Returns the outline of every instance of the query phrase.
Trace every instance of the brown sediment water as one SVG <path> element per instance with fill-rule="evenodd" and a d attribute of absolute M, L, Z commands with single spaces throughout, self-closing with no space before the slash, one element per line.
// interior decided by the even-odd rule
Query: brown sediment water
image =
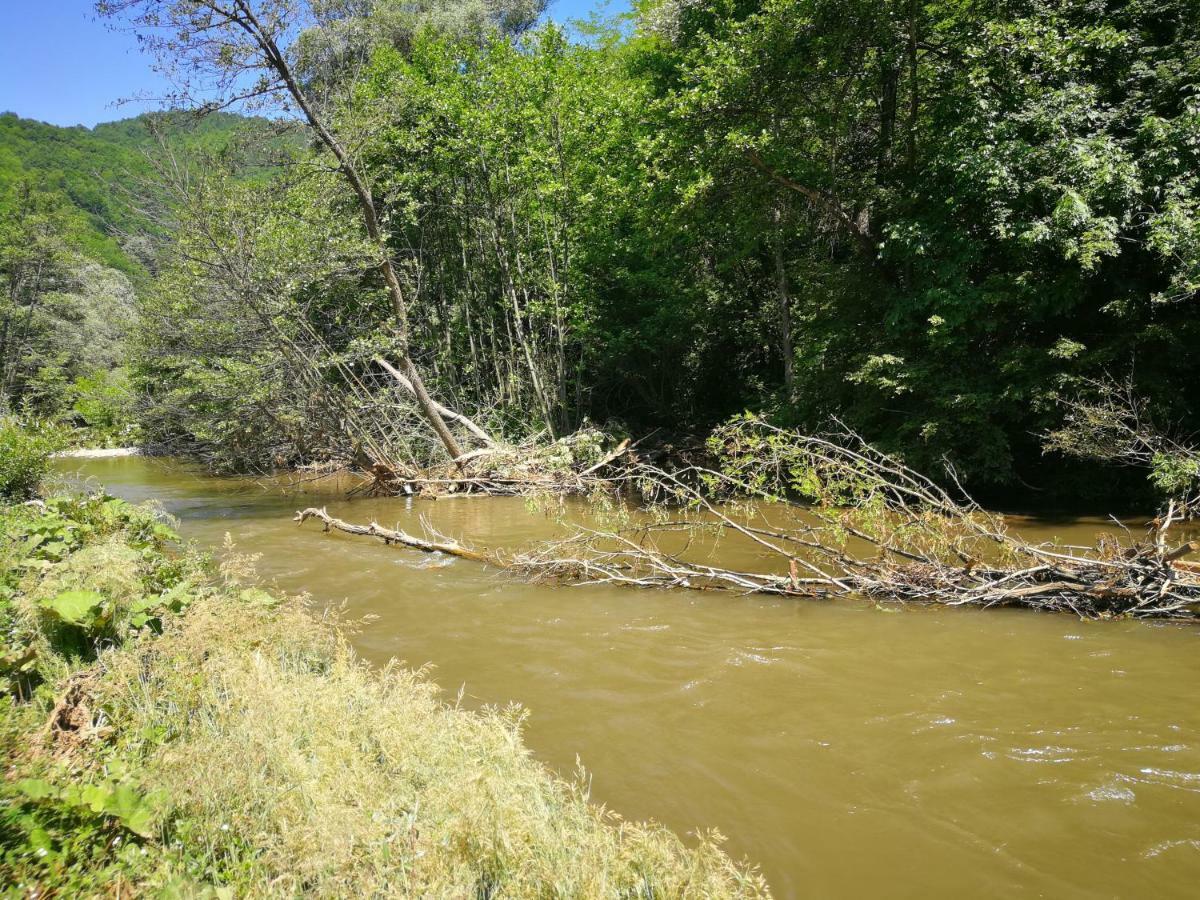
<path fill-rule="evenodd" d="M 352 522 L 380 521 L 419 534 L 422 516 L 439 531 L 491 547 L 514 547 L 560 534 L 559 523 L 516 498 L 348 500 L 319 485 L 300 496 L 276 484 L 208 477 L 177 461 L 137 457 L 58 461 L 58 466 L 133 500 L 156 499 L 180 520 L 184 536 L 214 547 L 229 533 L 241 551 L 259 553 L 262 575 L 354 618 L 372 616 L 353 637 L 365 659 L 432 666 L 433 678 L 467 705 L 519 703 L 530 710 L 526 742 L 539 757 L 568 776 L 580 760 L 589 772 L 593 798 L 629 818 L 653 818 L 681 832 L 715 827 L 728 837 L 727 850 L 760 866 L 778 897 L 1185 897 L 1200 888 L 1200 626 L 1129 621 L 1093 622 L 1027 611 L 910 607 L 886 610 L 851 600 L 817 602 L 712 593 L 531 585 L 470 561 L 434 556 L 295 525 L 290 515 L 302 506 L 319 505 Z M 1015 520 L 1023 537 L 1088 545 L 1109 522 L 1066 518 Z M 721 565 L 750 567 L 752 549 L 732 545 L 719 551 Z"/>

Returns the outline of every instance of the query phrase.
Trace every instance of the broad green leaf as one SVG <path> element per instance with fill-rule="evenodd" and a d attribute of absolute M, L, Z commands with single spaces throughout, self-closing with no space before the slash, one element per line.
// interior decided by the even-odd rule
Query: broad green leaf
<path fill-rule="evenodd" d="M 81 802 L 86 805 L 95 813 L 105 812 L 112 795 L 112 789 L 106 784 L 89 785 L 84 788 L 81 795 Z"/>
<path fill-rule="evenodd" d="M 99 606 L 105 599 L 102 595 L 94 591 L 81 590 L 62 592 L 52 599 L 40 601 L 41 607 L 52 612 L 62 620 L 72 624 L 81 624 L 88 618 L 89 614 Z"/>
<path fill-rule="evenodd" d="M 55 787 L 47 781 L 40 779 L 23 779 L 17 782 L 16 787 L 20 792 L 31 799 L 38 800 L 48 798 L 56 795 L 57 791 Z"/>

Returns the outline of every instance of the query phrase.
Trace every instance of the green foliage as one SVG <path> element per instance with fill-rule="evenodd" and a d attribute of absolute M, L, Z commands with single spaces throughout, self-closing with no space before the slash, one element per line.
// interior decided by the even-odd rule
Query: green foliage
<path fill-rule="evenodd" d="M 0 417 L 0 498 L 12 500 L 23 500 L 33 496 L 49 469 L 51 455 L 63 446 L 63 433 L 59 430 L 43 424 L 26 427 L 12 419 Z"/>
<path fill-rule="evenodd" d="M 99 125 L 91 129 L 81 127 L 63 128 L 5 113 L 0 115 L 0 213 L 7 207 L 11 193 L 26 183 L 62 199 L 68 218 L 67 239 L 81 254 L 134 277 L 144 274 L 145 259 L 134 244 L 122 244 L 114 235 L 158 234 L 158 225 L 150 217 L 154 206 L 164 201 L 149 157 L 157 148 L 157 138 L 149 125 L 156 121 L 178 151 L 219 150 L 255 122 L 233 114 L 219 113 L 196 120 L 180 114 L 147 115 Z M 144 194 L 153 199 L 148 206 Z"/>
<path fill-rule="evenodd" d="M 96 631 L 100 623 L 100 608 L 105 600 L 104 596 L 94 591 L 76 590 L 62 592 L 51 598 L 46 598 L 39 601 L 39 606 L 56 616 L 59 620 L 72 625 L 79 625 L 90 631 Z"/>
<path fill-rule="evenodd" d="M 190 600 L 185 580 L 188 564 L 164 554 L 164 550 L 179 538 L 157 515 L 119 499 L 100 494 L 84 497 L 55 497 L 37 504 L 8 509 L 0 517 L 5 539 L 0 544 L 0 622 L 9 642 L 0 666 L 12 690 L 24 693 L 47 674 L 42 667 L 48 657 L 92 658 L 99 647 L 116 645 L 144 629 L 160 630 L 163 616 L 181 611 Z"/>
<path fill-rule="evenodd" d="M 1151 479 L 1157 489 L 1166 496 L 1195 496 L 1200 485 L 1200 456 L 1193 452 L 1176 452 L 1162 451 L 1154 454 L 1151 463 Z"/>
<path fill-rule="evenodd" d="M 60 682 L 74 677 L 73 666 L 92 657 L 97 640 L 109 647 L 161 627 L 161 617 L 183 609 L 198 593 L 182 581 L 182 572 L 195 572 L 195 562 L 165 552 L 178 538 L 153 511 L 101 494 L 49 498 L 39 503 L 0 507 L 0 671 L 6 678 L 8 694 L 0 698 L 0 747 L 10 763 L 10 776 L 0 787 L 0 876 L 8 885 L 49 887 L 62 895 L 95 895 L 111 888 L 114 883 L 159 864 L 146 856 L 145 840 L 156 835 L 163 799 L 161 792 L 143 790 L 127 760 L 111 754 L 95 771 L 82 778 L 78 769 L 56 763 L 35 747 L 51 709 L 60 698 L 76 696 Z"/>
<path fill-rule="evenodd" d="M 141 840 L 152 835 L 152 825 L 161 798 L 143 794 L 132 783 L 109 780 L 87 785 L 69 782 L 64 772 L 45 773 L 67 784 L 59 785 L 45 777 L 23 778 L 0 789 L 0 831 L 4 848 L 0 866 L 11 884 L 52 883 L 62 894 L 81 895 L 96 893 L 112 885 L 112 880 L 142 868 L 145 852 Z"/>
<path fill-rule="evenodd" d="M 777 422 L 815 430 L 836 414 L 869 440 L 928 472 L 951 465 L 972 490 L 1028 485 L 1067 493 L 1097 481 L 1087 469 L 1072 484 L 1036 437 L 1060 424 L 1059 398 L 1106 372 L 1133 369 L 1165 419 L 1194 432 L 1200 277 L 1200 25 L 1190 0 L 1007 0 L 997 3 L 968 0 L 668 0 L 581 31 L 515 27 L 522 5 L 376 3 L 346 6 L 303 33 L 295 55 L 327 118 L 369 184 L 409 308 L 404 328 L 434 394 L 509 438 L 569 433 L 583 422 L 618 420 L 632 430 L 703 430 L 743 408 L 769 410 Z M 371 359 L 396 349 L 398 327 L 347 185 L 321 165 L 248 180 L 216 161 L 190 182 L 174 256 L 161 267 L 136 365 L 152 437 L 206 454 L 221 467 L 264 468 L 382 445 L 394 458 L 430 462 L 430 448 L 407 436 L 421 427 Z M 58 390 L 51 352 L 26 379 L 46 395 Z"/>
<path fill-rule="evenodd" d="M 689 208 L 720 224 L 733 215 L 746 224 L 779 193 L 791 199 L 785 266 L 795 300 L 796 385 L 785 415 L 813 427 L 830 411 L 931 471 L 947 455 L 973 484 L 1010 481 L 1038 455 L 1027 434 L 1054 422 L 1056 394 L 1077 379 L 1138 358 L 1139 376 L 1173 407 L 1173 416 L 1195 417 L 1182 386 L 1197 375 L 1186 349 L 1196 339 L 1194 220 L 1198 23 L 1189 2 L 936 3 L 763 0 L 749 3 L 667 3 L 649 14 L 658 42 L 647 49 L 659 70 L 677 135 L 665 142 L 667 179 L 680 184 Z M 1166 198 L 1189 198 L 1171 215 L 1161 212 Z M 722 237 L 722 254 L 737 251 Z"/>
<path fill-rule="evenodd" d="M 0 117 L 0 405 L 28 408 L 87 430 L 89 443 L 110 444 L 134 439 L 133 400 L 124 371 L 129 355 L 128 341 L 138 319 L 135 286 L 145 287 L 165 232 L 169 191 L 158 176 L 157 163 L 169 151 L 178 162 L 197 154 L 234 153 L 246 134 L 263 125 L 261 121 L 225 114 L 196 119 L 179 114 L 145 116 L 88 129 L 62 129 L 7 114 Z M 247 181 L 253 178 L 266 160 L 287 149 L 289 138 L 271 135 L 260 142 L 248 157 Z"/>
<path fill-rule="evenodd" d="M 137 397 L 127 369 L 116 368 L 77 377 L 70 387 L 69 394 L 71 401 L 70 414 L 77 419 L 87 433 L 91 446 L 129 446 L 137 442 Z"/>

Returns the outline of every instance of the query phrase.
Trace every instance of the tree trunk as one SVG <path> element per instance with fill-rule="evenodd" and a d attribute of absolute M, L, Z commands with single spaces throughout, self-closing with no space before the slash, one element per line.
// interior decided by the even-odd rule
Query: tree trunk
<path fill-rule="evenodd" d="M 877 159 L 877 177 L 882 178 L 891 166 L 893 141 L 897 112 L 897 97 L 900 72 L 898 67 L 889 56 L 883 64 L 881 81 L 880 116 Z"/>
<path fill-rule="evenodd" d="M 434 401 L 429 400 L 435 407 L 435 412 L 440 416 L 457 422 L 489 447 L 496 447 L 496 441 L 485 431 L 469 418 Z M 410 393 L 417 397 L 416 385 L 412 378 L 410 373 L 403 373 L 381 358 L 376 356 L 375 361 L 382 367 L 404 388 Z"/>
<path fill-rule="evenodd" d="M 782 198 L 777 203 L 773 212 L 775 231 L 773 245 L 773 251 L 777 288 L 781 350 L 783 358 L 783 369 L 785 389 L 789 400 L 794 397 L 795 380 L 794 371 L 794 354 L 791 335 L 790 294 L 783 249 L 783 237 L 784 204 Z"/>
<path fill-rule="evenodd" d="M 270 65 L 281 79 L 307 121 L 323 144 L 337 159 L 339 169 L 356 195 L 368 234 L 381 255 L 378 268 L 384 279 L 392 304 L 396 321 L 398 351 L 402 369 L 410 382 L 419 408 L 452 459 L 462 457 L 462 450 L 430 396 L 412 359 L 409 344 L 407 308 L 403 290 L 392 263 L 389 249 L 380 227 L 372 194 L 349 155 L 312 106 L 296 79 L 285 57 L 266 28 L 261 25 L 245 1 L 237 0 L 250 32 Z"/>
<path fill-rule="evenodd" d="M 908 12 L 909 16 L 907 42 L 907 60 L 909 72 L 909 101 L 906 150 L 906 164 L 911 175 L 916 166 L 917 148 L 917 130 L 920 101 L 919 84 L 919 61 L 918 50 L 920 38 L 919 27 L 919 8 L 916 0 L 910 0 Z"/>

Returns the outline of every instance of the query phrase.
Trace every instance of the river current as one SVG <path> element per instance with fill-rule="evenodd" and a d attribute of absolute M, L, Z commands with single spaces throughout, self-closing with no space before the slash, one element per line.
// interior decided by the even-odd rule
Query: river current
<path fill-rule="evenodd" d="M 228 533 L 240 551 L 261 554 L 258 570 L 268 580 L 359 620 L 352 640 L 361 656 L 378 665 L 394 658 L 429 671 L 450 698 L 469 706 L 519 704 L 528 710 L 527 743 L 537 756 L 568 777 L 584 765 L 594 799 L 630 819 L 654 818 L 681 833 L 716 827 L 727 839 L 728 852 L 758 865 L 779 897 L 1186 897 L 1200 892 L 1200 626 L 1122 621 L 1096 623 L 1020 610 L 888 609 L 851 601 L 813 602 L 720 594 L 526 584 L 476 563 L 424 554 L 294 524 L 293 511 L 315 503 L 350 521 L 378 521 L 419 533 L 422 517 L 441 532 L 492 547 L 513 547 L 557 534 L 556 520 L 516 499 L 346 500 L 341 493 L 314 484 L 302 495 L 276 484 L 212 478 L 170 459 L 61 460 L 58 468 L 132 500 L 156 499 L 179 520 L 185 537 L 218 550 Z M 1024 535 L 1090 543 L 1102 521 L 1024 519 L 1016 524 Z"/>

